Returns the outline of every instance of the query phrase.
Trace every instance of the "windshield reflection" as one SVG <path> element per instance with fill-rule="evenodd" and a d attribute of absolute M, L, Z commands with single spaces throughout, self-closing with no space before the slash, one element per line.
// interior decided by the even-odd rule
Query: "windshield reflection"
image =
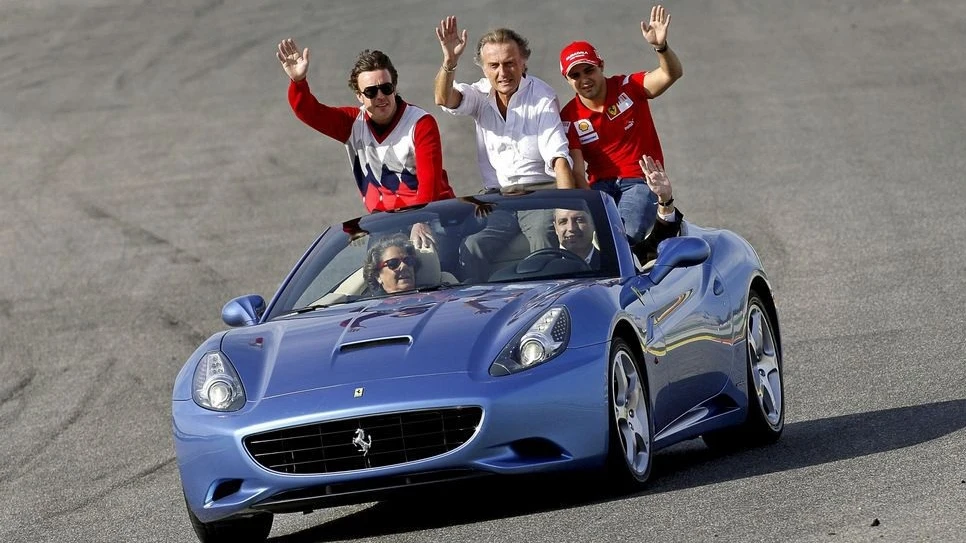
<path fill-rule="evenodd" d="M 618 265 L 609 228 L 598 228 L 607 224 L 605 209 L 600 199 L 586 191 L 546 191 L 519 196 L 485 195 L 452 199 L 394 212 L 382 212 L 351 220 L 327 231 L 309 253 L 280 293 L 269 318 L 341 304 L 418 292 L 440 291 L 472 285 L 498 284 L 580 278 L 607 278 L 618 276 Z M 486 295 L 466 300 L 481 314 L 491 311 Z"/>

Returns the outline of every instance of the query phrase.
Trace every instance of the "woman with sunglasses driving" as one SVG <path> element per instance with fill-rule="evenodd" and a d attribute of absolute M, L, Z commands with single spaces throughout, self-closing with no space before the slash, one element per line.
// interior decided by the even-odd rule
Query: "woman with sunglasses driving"
<path fill-rule="evenodd" d="M 363 274 L 372 294 L 377 294 L 383 292 L 390 294 L 414 289 L 416 285 L 416 272 L 418 268 L 418 260 L 413 243 L 403 234 L 397 234 L 378 240 L 369 250 L 363 268 Z"/>
<path fill-rule="evenodd" d="M 288 98 L 295 115 L 306 124 L 345 145 L 354 175 L 367 211 L 382 211 L 454 197 L 442 164 L 442 151 L 438 126 L 434 118 L 424 110 L 406 102 L 399 95 L 397 89 L 398 74 L 389 57 L 380 51 L 363 50 L 358 57 L 347 82 L 362 106 L 331 107 L 321 103 L 311 94 L 306 77 L 309 64 L 309 49 L 299 50 L 292 38 L 279 42 L 276 55 L 290 81 Z"/>

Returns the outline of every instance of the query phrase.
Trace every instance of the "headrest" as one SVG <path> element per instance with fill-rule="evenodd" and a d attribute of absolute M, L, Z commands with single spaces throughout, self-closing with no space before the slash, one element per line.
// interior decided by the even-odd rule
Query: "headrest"
<path fill-rule="evenodd" d="M 435 286 L 441 284 L 441 267 L 439 258 L 434 248 L 431 247 L 427 248 L 420 248 L 416 249 L 416 255 L 419 260 L 419 263 L 415 279 L 417 287 L 426 286 Z"/>

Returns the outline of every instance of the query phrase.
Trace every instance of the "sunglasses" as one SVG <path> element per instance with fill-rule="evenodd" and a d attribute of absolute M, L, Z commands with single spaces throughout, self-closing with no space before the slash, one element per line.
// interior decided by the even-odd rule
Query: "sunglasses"
<path fill-rule="evenodd" d="M 379 85 L 375 85 L 364 88 L 361 92 L 364 96 L 370 99 L 374 99 L 380 90 L 385 96 L 391 95 L 394 91 L 394 85 L 390 81 Z"/>
<path fill-rule="evenodd" d="M 409 267 L 415 267 L 416 259 L 414 256 L 409 255 L 402 258 L 391 258 L 379 263 L 377 269 L 388 268 L 394 271 L 398 269 L 403 262 Z"/>

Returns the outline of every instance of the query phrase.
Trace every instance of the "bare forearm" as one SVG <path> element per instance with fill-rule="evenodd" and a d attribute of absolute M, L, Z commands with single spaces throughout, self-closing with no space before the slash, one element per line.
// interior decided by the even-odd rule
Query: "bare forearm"
<path fill-rule="evenodd" d="M 664 70 L 672 81 L 680 78 L 683 74 L 683 67 L 677 55 L 668 45 L 664 51 L 657 53 L 660 68 Z"/>
<path fill-rule="evenodd" d="M 574 176 L 573 171 L 568 161 L 564 158 L 559 157 L 554 160 L 553 166 L 556 179 L 556 185 L 558 189 L 564 189 L 577 188 L 577 183 Z"/>
<path fill-rule="evenodd" d="M 586 178 L 586 166 L 582 156 L 582 150 L 572 148 L 570 151 L 574 163 L 573 170 L 573 174 L 576 188 L 590 188 Z"/>
<path fill-rule="evenodd" d="M 458 107 L 461 101 L 461 93 L 452 87 L 455 73 L 455 66 L 450 69 L 442 64 L 436 76 L 434 84 L 434 92 L 436 104 L 450 108 L 454 108 Z"/>

